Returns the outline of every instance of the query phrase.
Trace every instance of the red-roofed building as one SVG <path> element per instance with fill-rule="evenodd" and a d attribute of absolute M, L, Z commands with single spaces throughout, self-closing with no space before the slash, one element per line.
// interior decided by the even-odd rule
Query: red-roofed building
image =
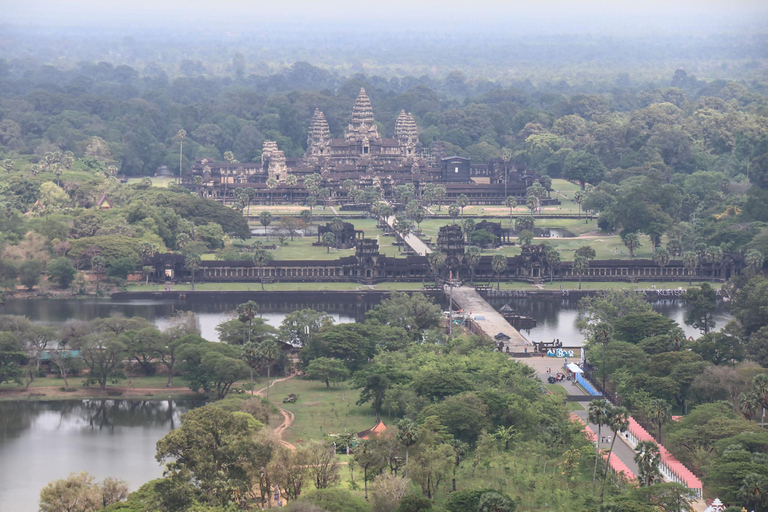
<path fill-rule="evenodd" d="M 368 439 L 373 436 L 377 436 L 381 434 L 387 430 L 387 428 L 383 422 L 379 421 L 372 427 L 356 434 L 359 439 Z"/>

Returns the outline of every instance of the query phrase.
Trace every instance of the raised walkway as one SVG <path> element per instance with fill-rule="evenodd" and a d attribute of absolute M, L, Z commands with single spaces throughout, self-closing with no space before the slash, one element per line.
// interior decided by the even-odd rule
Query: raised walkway
<path fill-rule="evenodd" d="M 502 333 L 509 337 L 509 341 L 504 341 L 505 348 L 509 348 L 509 352 L 522 352 L 524 347 L 531 344 L 527 339 L 504 318 L 501 314 L 479 295 L 474 288 L 466 286 L 453 287 L 453 302 L 466 314 L 470 316 L 472 324 L 493 340 L 497 334 Z M 450 295 L 449 285 L 445 285 L 444 289 L 446 296 Z"/>
<path fill-rule="evenodd" d="M 397 236 L 403 239 L 406 244 L 410 246 L 412 250 L 421 256 L 426 256 L 433 251 L 421 240 L 414 234 L 410 233 L 404 236 L 404 237 L 398 233 Z M 396 232 L 394 229 L 395 216 L 394 215 L 387 218 L 386 221 L 392 230 Z"/>

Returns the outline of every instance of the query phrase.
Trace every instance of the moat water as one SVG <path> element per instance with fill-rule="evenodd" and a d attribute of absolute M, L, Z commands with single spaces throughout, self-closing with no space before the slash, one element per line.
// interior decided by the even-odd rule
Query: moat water
<path fill-rule="evenodd" d="M 156 441 L 179 424 L 179 415 L 194 404 L 187 402 L 106 400 L 108 401 L 19 402 L 0 402 L 0 512 L 36 512 L 39 492 L 49 481 L 65 477 L 71 472 L 88 471 L 99 480 L 111 475 L 126 480 L 132 490 L 163 473 L 154 458 Z M 71 320 L 88 320 L 116 313 L 147 318 L 162 328 L 178 309 L 198 313 L 202 335 L 213 342 L 217 339 L 216 325 L 231 316 L 239 301 L 214 300 L 158 301 L 143 300 L 115 301 L 107 299 L 18 300 L 12 298 L 0 310 L 0 314 L 24 315 L 37 322 L 55 325 Z M 535 318 L 538 326 L 522 333 L 530 340 L 547 341 L 558 338 L 566 344 L 581 344 L 583 339 L 576 328 L 577 301 L 558 297 L 492 299 L 491 303 L 498 309 L 507 303 L 519 313 Z M 288 312 L 309 307 L 330 313 L 337 322 L 363 321 L 367 310 L 375 306 L 379 298 L 339 297 L 317 299 L 308 293 L 306 299 L 256 299 L 261 305 L 262 315 L 271 325 L 278 326 Z M 678 300 L 653 301 L 654 309 L 679 323 L 689 336 L 699 336 L 698 331 L 683 324 L 684 309 Z M 718 328 L 723 327 L 730 317 L 722 304 L 714 315 Z"/>

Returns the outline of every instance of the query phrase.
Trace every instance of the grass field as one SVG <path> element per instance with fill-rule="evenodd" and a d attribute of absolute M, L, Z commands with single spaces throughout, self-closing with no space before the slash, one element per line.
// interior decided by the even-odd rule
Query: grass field
<path fill-rule="evenodd" d="M 348 382 L 330 386 L 332 390 L 328 391 L 323 383 L 295 378 L 275 384 L 270 390 L 270 401 L 292 412 L 295 416 L 294 423 L 282 433 L 285 440 L 294 444 L 301 443 L 314 439 L 322 439 L 327 433 L 359 432 L 372 426 L 375 422 L 375 414 L 369 405 L 359 406 L 355 404 L 359 397 L 359 390 L 353 390 Z M 298 397 L 297 403 L 282 404 L 282 399 L 294 392 Z"/>
<path fill-rule="evenodd" d="M 152 181 L 152 186 L 156 187 L 167 188 L 170 183 L 174 182 L 176 178 L 169 177 L 165 178 L 149 177 Z M 143 178 L 128 178 L 127 181 L 128 184 L 140 184 Z"/>

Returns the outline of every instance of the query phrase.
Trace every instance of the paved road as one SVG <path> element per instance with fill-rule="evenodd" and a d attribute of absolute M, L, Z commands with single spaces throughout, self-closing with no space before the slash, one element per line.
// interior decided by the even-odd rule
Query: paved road
<path fill-rule="evenodd" d="M 544 358 L 534 357 L 529 358 L 516 358 L 517 361 L 524 363 L 535 369 L 540 380 L 545 383 L 548 376 L 546 370 L 548 365 L 550 367 L 553 375 L 562 370 L 564 359 L 547 357 Z M 620 436 L 614 444 L 613 452 L 627 467 L 632 472 L 637 475 L 638 467 L 634 460 L 635 452 L 627 442 Z M 563 387 L 568 395 L 583 396 L 587 394 L 580 387 L 576 386 L 570 381 L 564 381 Z M 600 442 L 600 449 L 610 449 L 610 444 L 606 438 L 613 435 L 611 431 L 604 428 L 599 437 L 606 437 L 605 442 Z M 587 409 L 574 411 L 577 416 L 586 422 L 588 414 Z M 589 423 L 589 425 L 593 432 L 597 435 L 598 429 L 597 425 Z M 586 407 L 589 402 L 580 402 Z"/>
<path fill-rule="evenodd" d="M 453 288 L 453 301 L 467 314 L 471 313 L 475 323 L 479 327 L 492 339 L 499 333 L 503 333 L 511 338 L 505 344 L 512 352 L 523 352 L 523 347 L 530 344 L 524 336 L 518 331 L 499 313 L 486 301 L 479 295 L 475 289 L 467 286 L 462 286 Z M 450 291 L 446 286 L 445 290 L 447 295 Z M 476 319 L 479 317 L 483 319 Z"/>
<path fill-rule="evenodd" d="M 421 256 L 425 256 L 432 252 L 430 248 L 426 246 L 426 244 L 413 234 L 410 233 L 404 237 L 402 237 L 406 244 L 408 244 L 414 252 Z M 391 216 L 386 219 L 387 224 L 394 230 L 394 226 L 395 216 Z"/>

